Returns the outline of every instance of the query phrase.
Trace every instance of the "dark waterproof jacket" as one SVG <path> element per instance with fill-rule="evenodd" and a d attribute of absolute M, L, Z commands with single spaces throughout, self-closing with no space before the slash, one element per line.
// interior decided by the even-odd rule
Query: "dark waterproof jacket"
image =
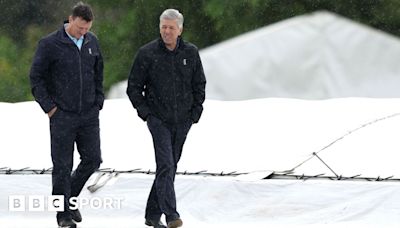
<path fill-rule="evenodd" d="M 78 48 L 65 32 L 64 25 L 59 30 L 52 33 L 40 40 L 33 61 L 30 73 L 30 77 L 32 93 L 36 100 L 40 105 L 44 112 L 48 113 L 52 108 L 56 106 L 64 111 L 78 113 L 85 112 L 97 105 L 101 109 L 104 101 L 103 84 L 103 61 L 96 36 L 89 32 L 85 35 L 81 50 Z"/>
<path fill-rule="evenodd" d="M 167 123 L 181 123 L 187 121 L 191 121 L 195 123 L 199 121 L 203 109 L 202 105 L 205 99 L 205 87 L 206 81 L 201 61 L 197 47 L 190 43 L 183 41 L 179 36 L 177 44 L 177 48 L 173 51 L 168 50 L 161 38 L 153 41 L 141 47 L 136 55 L 129 77 L 128 84 L 127 93 L 134 107 L 137 109 L 139 117 L 145 120 L 149 114 L 154 116 Z"/>

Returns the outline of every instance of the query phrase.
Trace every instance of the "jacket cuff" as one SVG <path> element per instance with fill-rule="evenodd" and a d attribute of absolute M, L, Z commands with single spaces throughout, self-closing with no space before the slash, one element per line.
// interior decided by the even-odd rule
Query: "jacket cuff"
<path fill-rule="evenodd" d="M 104 102 L 105 101 L 101 101 L 97 102 L 98 108 L 99 106 L 99 110 L 102 110 Z"/>
<path fill-rule="evenodd" d="M 138 116 L 144 121 L 146 121 L 147 118 L 150 113 L 151 113 L 149 107 L 147 105 L 143 105 L 137 108 Z"/>
<path fill-rule="evenodd" d="M 49 113 L 55 106 L 56 108 L 56 104 L 54 104 L 53 102 L 49 101 L 46 101 L 48 102 L 44 102 L 40 103 L 40 105 L 42 109 L 45 113 Z"/>
<path fill-rule="evenodd" d="M 198 110 L 193 110 L 191 114 L 191 118 L 193 121 L 193 123 L 198 123 L 202 113 L 202 109 Z"/>

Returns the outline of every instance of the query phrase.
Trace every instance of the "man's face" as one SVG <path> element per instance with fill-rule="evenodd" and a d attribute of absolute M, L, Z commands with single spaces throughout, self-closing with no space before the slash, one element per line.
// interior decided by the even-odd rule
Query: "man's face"
<path fill-rule="evenodd" d="M 170 20 L 164 19 L 160 21 L 160 33 L 163 40 L 167 48 L 174 49 L 176 46 L 176 44 L 178 36 L 180 36 L 182 32 L 182 28 L 180 28 L 179 29 L 176 18 L 175 20 Z"/>
<path fill-rule="evenodd" d="M 88 22 L 83 19 L 80 17 L 73 18 L 71 15 L 69 18 L 69 28 L 68 33 L 72 36 L 78 39 L 82 36 L 86 34 L 90 29 L 92 25 L 92 21 Z"/>

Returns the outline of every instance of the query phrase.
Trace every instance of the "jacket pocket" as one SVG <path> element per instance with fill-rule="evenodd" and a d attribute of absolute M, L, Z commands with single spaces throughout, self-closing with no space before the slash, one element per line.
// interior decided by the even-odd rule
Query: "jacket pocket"
<path fill-rule="evenodd" d="M 184 77 L 184 79 L 189 80 L 190 80 L 192 75 L 194 71 L 193 70 L 193 64 L 191 59 L 187 58 L 179 58 L 178 61 L 177 65 L 180 72 Z"/>

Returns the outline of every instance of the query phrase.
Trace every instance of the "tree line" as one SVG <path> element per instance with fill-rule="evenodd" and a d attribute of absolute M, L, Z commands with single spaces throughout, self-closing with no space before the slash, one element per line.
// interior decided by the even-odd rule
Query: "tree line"
<path fill-rule="evenodd" d="M 165 8 L 175 8 L 182 12 L 185 18 L 183 38 L 197 45 L 200 49 L 209 46 L 251 30 L 292 17 L 313 12 L 319 10 L 327 10 L 400 37 L 400 1 L 396 0 L 171 0 L 167 1 L 151 0 L 86 0 L 93 8 L 95 15 L 92 30 L 98 36 L 105 62 L 104 83 L 106 92 L 115 83 L 127 78 L 135 53 L 140 46 L 158 37 L 159 33 L 159 16 Z M 16 102 L 32 100 L 28 77 L 31 63 L 37 44 L 40 38 L 57 29 L 69 15 L 72 7 L 78 1 L 68 0 L 63 1 L 45 0 L 32 1 L 20 0 L 0 0 L 0 102 Z"/>

